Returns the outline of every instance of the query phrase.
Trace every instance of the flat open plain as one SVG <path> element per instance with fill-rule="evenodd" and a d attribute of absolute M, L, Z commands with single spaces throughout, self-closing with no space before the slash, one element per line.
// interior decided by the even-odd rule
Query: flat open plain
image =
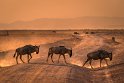
<path fill-rule="evenodd" d="M 124 31 L 116 31 L 118 30 L 112 31 L 103 30 L 99 31 L 95 30 L 91 31 L 76 30 L 66 31 L 52 31 L 47 31 L 0 31 L 0 79 L 0 83 L 124 83 L 124 35 Z M 40 51 L 38 55 L 34 53 L 32 54 L 33 58 L 28 65 L 27 61 L 27 56 L 26 58 L 25 54 L 23 58 L 26 63 L 24 63 L 20 62 L 17 66 L 16 63 L 15 58 L 13 58 L 14 52 L 15 54 L 15 49 L 22 46 L 27 44 L 38 45 L 40 45 Z M 113 58 L 111 62 L 108 58 L 108 62 L 109 66 L 106 66 L 105 61 L 102 62 L 102 66 L 100 69 L 99 64 L 99 60 L 94 61 L 93 60 L 92 65 L 95 69 L 91 69 L 89 63 L 87 63 L 83 68 L 82 66 L 85 61 L 87 58 L 87 53 L 98 50 L 99 49 L 103 49 L 113 53 Z M 69 64 L 65 64 L 64 61 L 63 57 L 61 55 L 60 63 L 57 63 L 58 55 L 54 55 L 53 58 L 55 62 L 56 63 L 52 63 L 50 57 L 48 64 L 46 61 L 47 56 L 49 47 L 54 46 L 61 46 L 59 45 L 63 45 L 68 48 L 72 48 L 73 52 L 73 56 L 71 58 L 67 55 L 66 54 L 66 59 L 68 63 Z M 115 42 L 112 41 L 112 37 L 115 37 Z M 74 34 L 74 32 L 78 32 L 80 34 Z"/>

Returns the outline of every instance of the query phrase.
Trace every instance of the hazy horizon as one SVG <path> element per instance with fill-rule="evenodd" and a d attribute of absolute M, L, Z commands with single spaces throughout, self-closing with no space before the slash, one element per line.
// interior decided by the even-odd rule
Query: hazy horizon
<path fill-rule="evenodd" d="M 83 16 L 81 17 L 77 17 L 63 18 L 37 18 L 30 20 L 18 20 L 8 23 L 0 23 L 1 24 L 11 24 L 21 22 L 29 22 L 39 20 L 62 20 L 75 19 L 79 19 L 84 18 L 82 19 L 87 18 L 85 19 L 92 18 L 102 18 L 107 19 L 105 18 L 112 19 L 124 19 L 124 17 L 114 17 L 100 16 Z"/>
<path fill-rule="evenodd" d="M 80 17 L 76 18 L 64 18 L 66 19 L 62 18 L 45 18 L 37 19 L 30 21 L 18 21 L 8 24 L 0 24 L 0 30 L 12 30 L 10 29 L 15 30 L 56 30 L 54 29 L 58 30 L 62 30 L 75 29 L 124 29 L 124 18 L 116 17 L 117 18 L 107 17 Z"/>

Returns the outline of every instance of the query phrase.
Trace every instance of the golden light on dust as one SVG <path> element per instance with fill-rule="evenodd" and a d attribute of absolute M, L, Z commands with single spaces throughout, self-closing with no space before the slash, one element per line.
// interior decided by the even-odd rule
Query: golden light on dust
<path fill-rule="evenodd" d="M 111 74 L 107 74 L 104 76 L 109 77 L 111 76 Z"/>
<path fill-rule="evenodd" d="M 71 63 L 72 64 L 80 66 L 82 66 L 82 65 L 81 61 L 72 60 Z"/>
<path fill-rule="evenodd" d="M 0 61 L 0 67 L 4 67 L 13 65 L 15 64 L 11 61 L 5 60 L 4 59 Z"/>
<path fill-rule="evenodd" d="M 71 60 L 71 64 L 78 65 L 76 66 L 81 66 L 82 68 L 83 63 L 79 60 Z M 92 63 L 92 67 L 95 68 L 99 68 L 100 67 L 100 63 L 98 62 L 96 63 Z M 84 67 L 89 68 L 91 68 L 90 64 L 88 63 L 90 62 L 86 63 Z M 104 63 L 102 63 L 102 67 L 106 67 L 107 65 Z"/>

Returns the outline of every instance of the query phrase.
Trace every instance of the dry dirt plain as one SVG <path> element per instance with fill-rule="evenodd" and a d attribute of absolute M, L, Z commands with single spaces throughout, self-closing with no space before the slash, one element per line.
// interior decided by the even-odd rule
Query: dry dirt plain
<path fill-rule="evenodd" d="M 23 35 L 14 35 L 16 34 L 10 35 L 10 34 L 6 36 L 0 36 L 0 65 L 0 83 L 124 83 L 124 34 L 122 33 L 116 33 L 106 32 L 102 33 L 86 34 L 80 31 L 79 34 L 75 35 L 72 33 L 75 31 L 61 32 L 56 32 L 52 31 L 54 32 L 49 32 L 49 34 L 45 34 L 45 32 L 37 35 L 32 32 L 32 34 L 30 35 L 21 34 Z M 15 58 L 13 58 L 13 55 L 16 48 L 27 44 L 40 45 L 40 52 L 37 56 L 34 52 L 33 54 L 33 58 L 30 62 L 28 65 L 28 63 L 24 63 L 24 64 L 20 62 L 20 64 L 16 65 Z M 101 69 L 99 66 L 99 60 L 91 62 L 94 68 L 95 69 L 91 69 L 88 63 L 83 68 L 82 65 L 87 57 L 86 58 L 87 53 L 94 51 L 99 49 L 104 49 L 108 51 L 112 51 L 113 55 L 113 60 L 111 61 L 108 60 L 109 66 L 106 66 L 105 62 L 103 60 L 102 65 Z M 52 63 L 50 57 L 48 64 L 46 61 L 47 56 L 48 48 L 52 46 L 60 46 L 58 45 L 63 45 L 67 47 L 68 48 L 72 48 L 73 50 L 73 55 L 71 58 L 67 55 L 66 54 L 66 59 L 68 63 L 69 64 L 65 64 L 63 60 L 63 57 L 61 57 L 60 62 L 61 63 L 57 63 L 58 56 L 54 54 L 53 58 L 55 62 L 54 64 Z M 110 39 L 114 36 L 116 40 L 116 42 L 114 42 Z M 27 57 L 25 55 L 23 58 L 25 62 L 27 61 Z"/>

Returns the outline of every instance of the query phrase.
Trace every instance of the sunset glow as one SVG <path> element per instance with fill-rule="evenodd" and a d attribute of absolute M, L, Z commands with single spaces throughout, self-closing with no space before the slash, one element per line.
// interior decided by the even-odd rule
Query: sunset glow
<path fill-rule="evenodd" d="M 105 1 L 97 0 L 0 0 L 0 29 L 18 29 L 23 28 L 24 30 L 26 26 L 27 29 L 56 29 L 59 27 L 60 29 L 64 28 L 65 30 L 66 28 L 70 29 L 90 27 L 101 27 L 97 25 L 97 20 L 99 20 L 98 23 L 100 25 L 104 28 L 105 26 L 109 24 L 108 28 L 110 27 L 110 28 L 114 26 L 119 26 L 118 28 L 122 27 L 122 26 L 124 22 L 124 9 L 123 11 L 124 5 L 123 7 L 124 0 L 103 0 Z M 3 24 L 7 24 L 9 23 L 15 23 L 8 27 L 7 26 Z M 104 21 L 106 21 L 108 24 L 104 24 Z M 73 23 L 73 19 L 72 21 L 73 18 L 76 22 Z M 75 20 L 75 18 L 79 18 L 80 19 Z M 100 20 L 103 21 L 103 22 L 99 23 Z M 116 25 L 115 19 L 118 23 Z M 86 17 L 84 18 L 80 18 L 81 17 Z M 89 22 L 84 22 L 84 21 L 88 21 Z M 82 21 L 80 20 L 83 19 Z M 31 24 L 34 23 L 36 24 Z M 106 20 L 104 19 L 108 19 Z M 52 20 L 52 24 L 51 22 Z M 95 21 L 96 23 L 94 23 Z M 85 19 L 87 20 L 84 20 Z M 93 20 L 94 19 L 96 20 Z M 64 22 L 66 23 L 63 23 Z"/>

